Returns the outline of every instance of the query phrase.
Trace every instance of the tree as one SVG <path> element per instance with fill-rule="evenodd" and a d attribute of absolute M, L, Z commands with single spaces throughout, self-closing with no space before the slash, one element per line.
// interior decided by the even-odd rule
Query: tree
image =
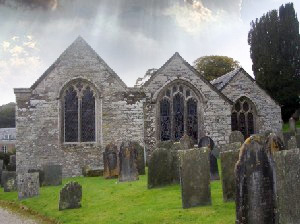
<path fill-rule="evenodd" d="M 15 127 L 15 108 L 16 104 L 14 103 L 10 103 L 5 105 L 0 106 L 0 128 L 8 128 Z"/>
<path fill-rule="evenodd" d="M 199 58 L 194 61 L 194 66 L 198 72 L 202 75 L 208 80 L 210 81 L 223 75 L 237 68 L 239 68 L 239 62 L 234 60 L 235 59 L 225 56 L 204 56 Z"/>
<path fill-rule="evenodd" d="M 300 46 L 299 23 L 292 3 L 289 3 L 284 6 L 279 7 L 279 11 L 275 10 L 270 11 L 264 15 L 259 19 L 252 21 L 248 37 L 248 42 L 250 46 L 250 52 L 253 63 L 252 69 L 257 83 L 271 95 L 282 107 L 283 120 L 287 121 L 294 111 L 299 107 L 300 79 L 299 75 L 300 63 Z"/>

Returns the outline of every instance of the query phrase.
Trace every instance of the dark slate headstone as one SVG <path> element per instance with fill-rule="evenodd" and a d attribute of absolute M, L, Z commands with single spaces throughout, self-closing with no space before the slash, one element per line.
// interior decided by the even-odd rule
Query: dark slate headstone
<path fill-rule="evenodd" d="M 296 137 L 295 136 L 291 136 L 291 137 L 288 141 L 288 149 L 296 149 L 297 147 Z"/>
<path fill-rule="evenodd" d="M 89 166 L 86 166 L 82 167 L 82 175 L 85 177 L 96 177 L 103 176 L 103 173 L 104 171 L 102 167 Z"/>
<path fill-rule="evenodd" d="M 279 212 L 279 223 L 286 224 L 296 224 L 300 223 L 300 187 L 300 151 L 299 149 L 293 149 L 291 150 L 286 150 L 278 152 L 274 154 L 275 167 L 276 171 L 276 182 L 277 204 Z"/>
<path fill-rule="evenodd" d="M 120 149 L 119 155 L 120 163 L 120 170 L 119 181 L 121 182 L 130 181 L 134 181 L 139 179 L 138 174 L 136 159 L 136 152 L 134 144 L 131 142 L 122 142 Z"/>
<path fill-rule="evenodd" d="M 168 141 L 162 141 L 157 144 L 156 148 L 160 148 L 171 149 L 174 143 L 175 142 L 170 140 Z"/>
<path fill-rule="evenodd" d="M 17 190 L 17 186 L 16 173 L 15 171 L 3 171 L 2 174 L 2 178 L 1 176 L 2 180 L 1 180 L 4 190 L 4 192 L 10 192 L 15 191 Z"/>
<path fill-rule="evenodd" d="M 214 150 L 215 145 L 213 141 L 210 137 L 206 136 L 205 136 L 200 139 L 198 146 L 200 148 L 206 147 L 210 149 L 210 176 L 211 180 L 218 180 L 220 179 L 218 170 L 218 166 L 217 159 L 212 151 Z"/>
<path fill-rule="evenodd" d="M 240 155 L 238 163 L 237 163 L 235 172 L 236 178 L 236 224 L 254 223 L 257 224 L 274 224 L 276 215 L 275 212 L 275 204 L 274 171 L 271 154 L 267 152 L 262 136 L 254 135 L 247 139 L 240 150 Z"/>
<path fill-rule="evenodd" d="M 198 206 L 211 205 L 210 175 L 209 157 L 210 151 L 209 149 L 200 150 L 196 149 L 191 149 L 189 150 L 180 151 L 180 176 L 181 182 L 182 204 L 183 208 L 188 208 Z"/>
<path fill-rule="evenodd" d="M 39 173 L 37 172 L 35 173 L 31 173 L 19 174 L 18 177 L 18 196 L 19 200 L 20 200 L 37 196 L 39 195 L 39 189 L 40 185 L 39 180 Z"/>
<path fill-rule="evenodd" d="M 241 144 L 245 141 L 244 134 L 243 136 L 242 132 L 238 131 L 232 131 L 229 137 L 229 143 L 230 143 L 240 142 Z"/>
<path fill-rule="evenodd" d="M 106 146 L 105 151 L 103 154 L 104 168 L 104 172 L 103 176 L 107 179 L 112 178 L 117 178 L 119 175 L 119 167 L 118 154 L 118 150 L 117 146 L 113 143 L 110 143 L 110 144 Z"/>
<path fill-rule="evenodd" d="M 137 142 L 133 142 L 134 147 L 136 152 L 136 160 L 138 172 L 139 175 L 145 175 L 145 159 L 144 148 Z"/>
<path fill-rule="evenodd" d="M 223 196 L 223 199 L 225 202 L 235 200 L 236 192 L 235 170 L 235 166 L 239 158 L 239 148 L 234 149 L 236 150 L 228 150 L 220 153 L 221 167 L 222 173 L 221 177 L 222 181 Z M 230 144 L 234 144 L 236 143 L 232 143 Z"/>
<path fill-rule="evenodd" d="M 152 154 L 150 157 L 148 165 L 148 188 L 160 187 L 163 186 L 168 185 L 173 183 L 173 173 L 172 169 L 173 163 L 173 156 L 171 150 L 165 149 L 156 149 Z"/>
<path fill-rule="evenodd" d="M 60 192 L 59 204 L 59 208 L 60 212 L 61 210 L 70 209 L 81 208 L 82 192 L 82 186 L 77 182 L 70 182 L 63 187 Z"/>
<path fill-rule="evenodd" d="M 194 142 L 191 137 L 185 134 L 180 140 L 180 144 L 181 144 L 184 150 L 189 149 L 190 149 L 194 148 Z"/>
<path fill-rule="evenodd" d="M 58 165 L 46 164 L 42 166 L 43 174 L 44 172 L 44 181 L 42 182 L 42 186 L 57 186 L 62 184 L 62 165 Z"/>
<path fill-rule="evenodd" d="M 39 169 L 30 169 L 29 168 L 28 173 L 39 173 L 39 183 L 41 187 L 42 185 L 42 184 L 44 181 L 44 174 L 43 170 Z"/>

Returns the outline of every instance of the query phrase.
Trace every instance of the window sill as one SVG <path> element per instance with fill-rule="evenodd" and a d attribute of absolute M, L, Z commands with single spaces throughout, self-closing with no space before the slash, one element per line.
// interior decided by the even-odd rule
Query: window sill
<path fill-rule="evenodd" d="M 60 143 L 64 146 L 94 146 L 99 144 L 96 142 L 62 142 L 64 143 Z"/>

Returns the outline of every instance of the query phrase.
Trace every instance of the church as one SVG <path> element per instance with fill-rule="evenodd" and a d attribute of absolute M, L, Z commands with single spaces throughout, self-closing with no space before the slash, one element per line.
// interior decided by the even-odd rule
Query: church
<path fill-rule="evenodd" d="M 14 89 L 17 104 L 16 117 L 16 139 L 17 173 L 26 172 L 30 169 L 40 168 L 44 164 L 61 164 L 63 168 L 63 177 L 69 177 L 82 175 L 82 167 L 87 165 L 96 166 L 103 166 L 102 154 L 106 145 L 113 141 L 120 147 L 121 141 L 137 141 L 145 148 L 146 154 L 150 155 L 160 141 L 172 140 L 177 141 L 185 134 L 189 135 L 196 144 L 202 136 L 208 136 L 212 138 L 216 145 L 226 144 L 229 140 L 229 136 L 232 130 L 240 130 L 246 138 L 252 134 L 268 131 L 278 132 L 282 129 L 281 108 L 255 81 L 246 71 L 240 68 L 210 82 L 201 75 L 176 52 L 162 67 L 154 71 L 134 87 L 128 87 L 83 38 L 78 37 L 59 57 L 30 88 L 18 88 Z"/>

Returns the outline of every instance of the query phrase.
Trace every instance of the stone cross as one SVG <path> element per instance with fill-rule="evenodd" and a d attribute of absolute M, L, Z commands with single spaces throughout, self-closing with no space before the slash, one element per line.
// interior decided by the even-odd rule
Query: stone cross
<path fill-rule="evenodd" d="M 70 182 L 63 187 L 60 192 L 59 205 L 59 210 L 72 209 L 79 208 L 81 207 L 82 193 L 82 186 L 77 182 Z"/>
<path fill-rule="evenodd" d="M 119 175 L 119 167 L 118 154 L 118 150 L 117 146 L 113 143 L 110 143 L 110 144 L 106 146 L 105 151 L 103 154 L 104 168 L 104 172 L 103 174 L 104 178 L 108 179 L 111 178 L 117 178 Z"/>
<path fill-rule="evenodd" d="M 32 173 L 18 174 L 18 196 L 19 200 L 20 200 L 37 196 L 39 195 L 39 190 L 40 186 L 39 179 L 39 174 L 37 171 L 36 173 Z"/>
<path fill-rule="evenodd" d="M 137 154 L 135 149 L 136 149 L 133 143 L 131 142 L 122 142 L 120 149 L 119 155 L 120 165 L 120 170 L 119 181 L 121 182 L 130 181 L 134 181 L 139 179 L 138 174 L 136 159 Z"/>

